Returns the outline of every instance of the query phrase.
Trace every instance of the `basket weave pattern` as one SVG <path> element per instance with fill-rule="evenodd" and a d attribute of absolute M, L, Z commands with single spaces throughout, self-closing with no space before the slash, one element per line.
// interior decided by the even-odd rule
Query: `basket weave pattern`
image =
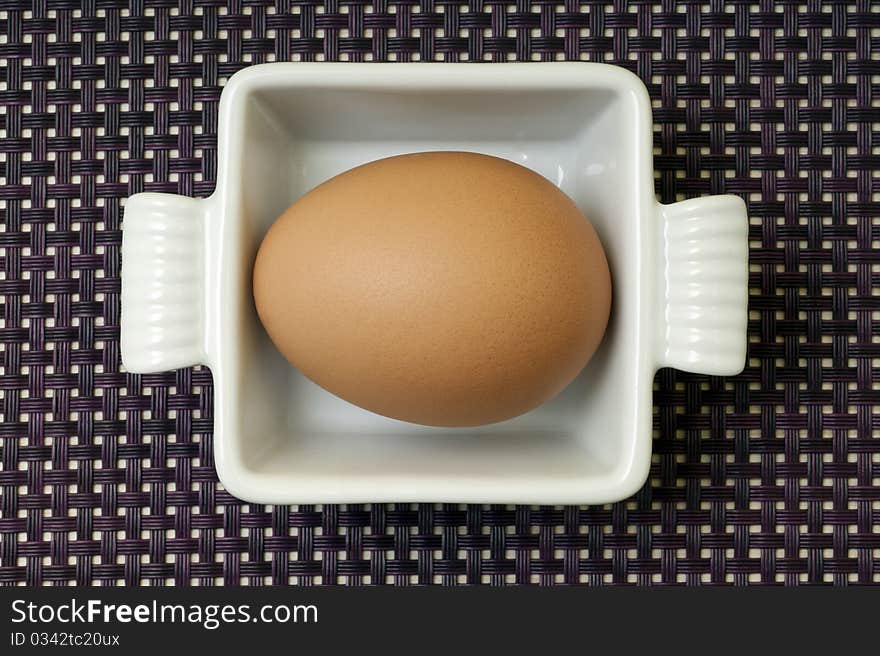
<path fill-rule="evenodd" d="M 771 584 L 880 582 L 880 173 L 880 11 L 868 1 L 517 2 L 216 0 L 106 2 L 0 2 L 0 584 L 116 585 L 514 583 Z M 224 81 L 241 67 L 262 62 L 299 60 L 492 61 L 561 59 L 598 61 L 626 66 L 645 81 L 653 98 L 656 189 L 663 203 L 710 193 L 737 193 L 747 199 L 751 219 L 749 361 L 744 374 L 724 380 L 663 370 L 655 381 L 655 449 L 650 481 L 636 497 L 607 507 L 383 505 L 273 507 L 240 503 L 218 484 L 212 463 L 212 380 L 206 368 L 135 376 L 121 371 L 118 345 L 122 200 L 139 191 L 158 191 L 205 197 L 215 187 L 217 104 Z"/>

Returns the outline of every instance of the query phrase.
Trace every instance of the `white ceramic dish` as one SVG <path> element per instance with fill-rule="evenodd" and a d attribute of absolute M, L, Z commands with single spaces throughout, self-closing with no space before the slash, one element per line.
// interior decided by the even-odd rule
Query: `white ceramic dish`
<path fill-rule="evenodd" d="M 122 359 L 129 372 L 151 372 L 202 363 L 212 368 L 215 388 L 215 460 L 220 480 L 236 497 L 264 503 L 419 501 L 523 503 L 598 503 L 619 500 L 635 492 L 647 478 L 651 453 L 652 379 L 658 367 L 671 366 L 700 373 L 735 374 L 745 362 L 747 286 L 747 219 L 742 199 L 722 195 L 660 206 L 654 199 L 650 103 L 642 82 L 621 68 L 587 63 L 472 65 L 279 63 L 251 67 L 235 75 L 224 88 L 219 111 L 219 171 L 215 194 L 203 200 L 147 192 L 131 197 L 125 207 L 122 255 Z M 427 150 L 469 150 L 504 157 L 535 170 L 561 187 L 593 221 L 608 253 L 615 287 L 612 321 L 600 350 L 579 378 L 556 399 L 517 419 L 474 429 L 429 428 L 384 418 L 350 405 L 307 381 L 278 354 L 258 322 L 251 296 L 251 268 L 259 242 L 271 223 L 291 202 L 327 178 L 359 164 L 390 155 Z"/>

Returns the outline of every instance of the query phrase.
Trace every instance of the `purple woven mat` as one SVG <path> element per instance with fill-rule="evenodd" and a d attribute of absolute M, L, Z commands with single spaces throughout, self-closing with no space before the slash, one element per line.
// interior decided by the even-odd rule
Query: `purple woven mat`
<path fill-rule="evenodd" d="M 0 0 L 0 367 L 0 449 L 0 582 L 36 584 L 500 583 L 864 583 L 880 581 L 880 323 L 880 131 L 880 12 L 868 0 L 811 2 L 536 2 L 408 0 L 346 1 L 134 1 L 127 10 L 108 0 L 15 2 Z M 751 306 L 749 363 L 744 374 L 727 380 L 663 371 L 656 378 L 654 459 L 649 485 L 627 502 L 604 507 L 410 505 L 273 507 L 241 503 L 221 489 L 212 466 L 212 376 L 204 369 L 138 376 L 119 372 L 120 206 L 126 196 L 146 190 L 205 196 L 214 188 L 217 103 L 224 80 L 243 66 L 271 60 L 391 60 L 589 60 L 620 64 L 642 76 L 654 100 L 657 192 L 664 203 L 701 194 L 734 192 L 748 199 L 751 219 Z"/>

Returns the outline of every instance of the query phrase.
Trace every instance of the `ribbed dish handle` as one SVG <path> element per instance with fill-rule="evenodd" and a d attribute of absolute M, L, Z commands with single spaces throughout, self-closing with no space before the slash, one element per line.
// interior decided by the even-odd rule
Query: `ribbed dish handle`
<path fill-rule="evenodd" d="M 748 219 L 744 200 L 732 194 L 692 199 L 659 207 L 661 227 L 658 242 L 660 325 L 658 364 L 696 373 L 715 375 L 732 375 L 741 372 L 745 363 L 747 339 L 748 267 Z"/>
<path fill-rule="evenodd" d="M 121 337 L 121 353 L 124 367 L 132 373 L 150 373 L 190 366 L 204 362 L 204 214 L 202 201 L 177 195 L 158 193 L 140 193 L 129 198 L 124 207 L 122 244 Z"/>

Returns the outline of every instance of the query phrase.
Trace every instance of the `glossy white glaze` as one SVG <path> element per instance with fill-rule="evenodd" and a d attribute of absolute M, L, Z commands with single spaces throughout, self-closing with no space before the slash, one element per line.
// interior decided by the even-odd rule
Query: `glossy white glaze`
<path fill-rule="evenodd" d="M 198 363 L 210 365 L 215 382 L 214 429 L 215 461 L 221 481 L 234 494 L 249 501 L 273 503 L 408 501 L 560 503 L 603 503 L 625 498 L 644 484 L 650 464 L 653 375 L 659 366 L 671 365 L 703 373 L 736 373 L 744 364 L 747 256 L 745 207 L 739 199 L 714 197 L 661 206 L 654 199 L 650 105 L 643 83 L 622 68 L 588 63 L 461 65 L 292 63 L 255 66 L 236 74 L 225 87 L 220 103 L 218 181 L 215 193 L 207 200 L 180 199 L 177 208 L 162 195 L 146 194 L 129 198 L 124 214 L 122 339 L 123 361 L 128 370 L 146 372 Z M 603 344 L 582 375 L 558 397 L 522 417 L 480 428 L 448 429 L 418 426 L 374 415 L 321 390 L 290 367 L 270 343 L 256 317 L 251 296 L 251 268 L 258 244 L 273 220 L 290 203 L 322 181 L 353 166 L 385 156 L 427 150 L 469 150 L 504 157 L 538 171 L 570 195 L 596 226 L 608 254 L 614 283 L 612 319 Z M 177 247 L 157 237 L 179 229 Z"/>
<path fill-rule="evenodd" d="M 657 353 L 660 365 L 698 373 L 718 375 L 732 375 L 742 371 L 746 354 L 748 251 L 746 209 L 743 199 L 732 195 L 721 195 L 687 200 L 660 207 L 659 263 L 661 267 L 658 293 L 662 315 Z"/>
<path fill-rule="evenodd" d="M 188 366 L 205 361 L 203 312 L 204 300 L 204 249 L 202 203 L 194 199 L 171 194 L 141 193 L 128 199 L 125 206 L 125 228 L 123 232 L 122 292 L 121 345 L 125 366 L 131 371 L 160 371 Z"/>

